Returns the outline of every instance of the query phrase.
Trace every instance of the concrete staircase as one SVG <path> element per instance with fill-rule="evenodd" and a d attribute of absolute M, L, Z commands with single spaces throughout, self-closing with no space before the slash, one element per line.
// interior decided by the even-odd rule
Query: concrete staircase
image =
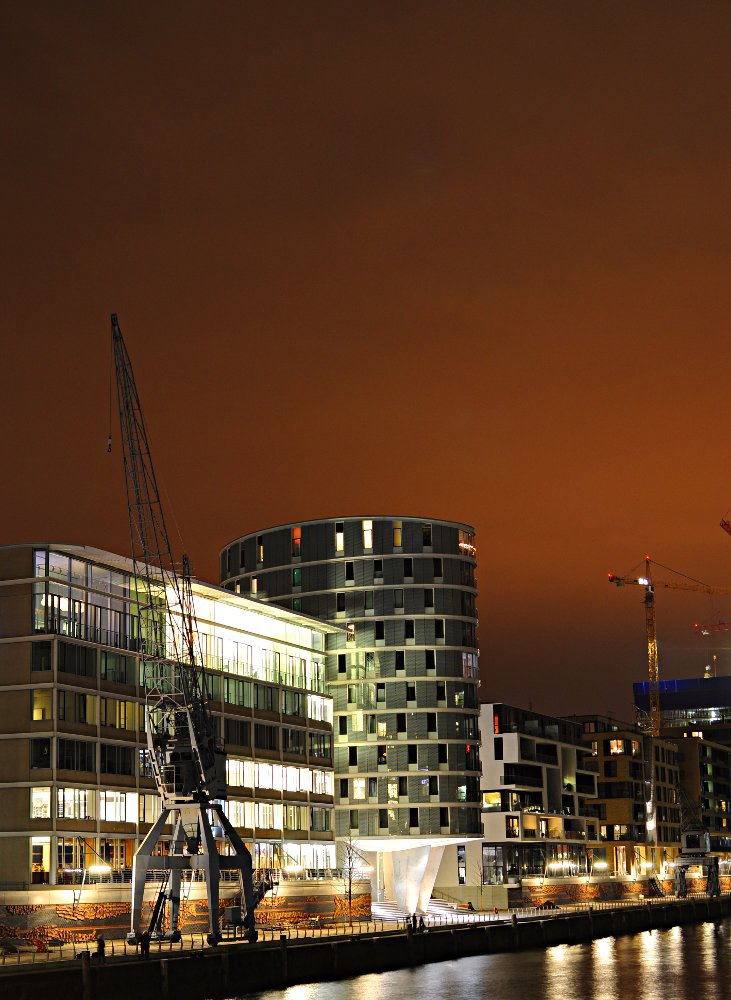
<path fill-rule="evenodd" d="M 427 925 L 448 922 L 470 922 L 476 919 L 484 919 L 484 915 L 456 908 L 446 901 L 432 898 L 429 904 L 427 911 L 424 915 Z M 379 902 L 372 902 L 371 911 L 374 918 L 388 922 L 402 923 L 410 916 L 392 900 L 386 900 Z"/>

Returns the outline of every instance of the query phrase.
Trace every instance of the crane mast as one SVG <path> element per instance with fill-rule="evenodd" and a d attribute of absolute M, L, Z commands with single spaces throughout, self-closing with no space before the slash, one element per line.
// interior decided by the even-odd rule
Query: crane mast
<path fill-rule="evenodd" d="M 249 940 L 256 940 L 255 909 L 258 898 L 254 891 L 252 856 L 226 816 L 219 800 L 226 798 L 225 754 L 217 739 L 209 708 L 188 556 L 183 556 L 181 574 L 176 570 L 134 374 L 116 314 L 111 315 L 111 323 L 133 566 L 132 588 L 137 598 L 137 641 L 141 654 L 146 695 L 145 724 L 149 758 L 161 801 L 161 814 L 134 856 L 130 942 L 136 942 L 140 933 L 145 882 L 154 849 L 168 821 L 174 826 L 169 855 L 155 858 L 155 866 L 167 873 L 153 911 L 151 930 L 160 936 L 163 911 L 167 903 L 169 928 L 164 937 L 179 940 L 180 889 L 183 870 L 205 872 L 209 914 L 209 944 L 219 941 L 219 882 L 221 869 L 239 870 Z M 224 857 L 218 855 L 210 818 L 214 813 L 234 852 Z"/>
<path fill-rule="evenodd" d="M 621 587 L 631 585 L 643 587 L 648 665 L 648 717 L 643 726 L 646 732 L 648 745 L 644 756 L 646 763 L 645 783 L 648 790 L 646 805 L 647 816 L 646 823 L 648 842 L 656 843 L 657 838 L 655 778 L 653 741 L 659 737 L 661 725 L 659 668 L 656 623 L 655 592 L 657 587 L 715 594 L 731 593 L 731 589 L 714 587 L 657 563 L 655 565 L 683 579 L 653 579 L 652 570 L 653 563 L 648 554 L 644 560 L 645 570 L 644 576 L 632 576 L 636 569 L 624 576 L 608 573 L 609 582 Z"/>

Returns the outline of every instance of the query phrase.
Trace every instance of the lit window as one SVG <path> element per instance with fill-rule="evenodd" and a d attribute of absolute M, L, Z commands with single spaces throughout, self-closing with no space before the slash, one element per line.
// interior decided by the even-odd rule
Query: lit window
<path fill-rule="evenodd" d="M 258 593 L 258 578 L 255 576 L 251 578 L 250 585 L 250 593 L 254 595 Z"/>
<path fill-rule="evenodd" d="M 301 586 L 302 578 L 302 570 L 299 568 L 294 568 L 292 572 L 292 580 L 293 586 L 297 587 Z"/>
<path fill-rule="evenodd" d="M 292 550 L 292 557 L 299 557 L 301 554 L 301 527 L 294 527 L 291 534 Z"/>
<path fill-rule="evenodd" d="M 31 818 L 50 818 L 50 801 L 51 791 L 50 787 L 33 787 L 31 790 Z"/>
<path fill-rule="evenodd" d="M 461 553 L 474 557 L 476 553 L 476 549 L 474 543 L 474 532 L 459 529 L 459 548 Z"/>
<path fill-rule="evenodd" d="M 624 741 L 620 739 L 614 739 L 609 741 L 610 754 L 619 755 L 624 754 L 625 751 L 624 746 Z"/>
<path fill-rule="evenodd" d="M 372 520 L 363 520 L 362 524 L 363 538 L 363 547 L 367 550 L 373 548 L 373 524 Z"/>
<path fill-rule="evenodd" d="M 402 521 L 393 521 L 393 544 L 394 548 L 400 548 L 402 544 Z"/>
<path fill-rule="evenodd" d="M 35 688 L 32 693 L 32 717 L 34 721 L 39 721 L 50 720 L 52 717 L 51 706 L 52 692 L 50 688 Z"/>
<path fill-rule="evenodd" d="M 335 527 L 335 546 L 336 552 L 344 552 L 344 522 L 336 522 Z"/>
<path fill-rule="evenodd" d="M 364 800 L 366 797 L 366 778 L 354 778 L 352 782 L 352 798 L 355 800 Z"/>
<path fill-rule="evenodd" d="M 263 563 L 264 559 L 264 553 L 263 536 L 257 536 L 257 563 Z"/>

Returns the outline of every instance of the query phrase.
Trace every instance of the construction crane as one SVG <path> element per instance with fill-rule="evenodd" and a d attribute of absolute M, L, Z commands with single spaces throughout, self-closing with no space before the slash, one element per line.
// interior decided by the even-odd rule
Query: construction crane
<path fill-rule="evenodd" d="M 623 576 L 612 573 L 608 573 L 608 580 L 617 586 L 634 585 L 644 587 L 644 600 L 648 657 L 649 703 L 648 723 L 646 729 L 649 735 L 657 737 L 660 731 L 659 682 L 659 670 L 656 628 L 655 593 L 656 588 L 701 592 L 709 594 L 731 594 L 731 588 L 714 587 L 651 560 L 649 555 L 644 559 L 645 576 L 633 576 L 642 564 Z M 669 580 L 653 578 L 652 569 L 653 565 L 682 578 Z"/>
<path fill-rule="evenodd" d="M 649 709 L 647 719 L 641 723 L 647 734 L 649 745 L 643 754 L 645 762 L 645 783 L 648 790 L 646 798 L 646 826 L 648 842 L 657 843 L 655 775 L 653 741 L 659 736 L 661 722 L 659 668 L 656 626 L 655 589 L 662 588 L 704 592 L 710 594 L 731 593 L 731 588 L 716 588 L 653 561 L 648 554 L 644 561 L 645 572 L 643 576 L 634 576 L 641 564 L 624 576 L 608 573 L 609 582 L 621 587 L 628 585 L 644 587 L 644 600 L 649 683 L 648 690 Z M 652 566 L 658 567 L 681 578 L 668 580 L 653 579 Z"/>
<path fill-rule="evenodd" d="M 254 890 L 252 857 L 226 815 L 220 802 L 227 797 L 224 750 L 218 742 L 209 709 L 206 676 L 203 666 L 188 557 L 183 555 L 181 574 L 176 570 L 133 370 L 116 314 L 111 315 L 111 326 L 133 564 L 131 595 L 137 598 L 137 642 L 141 654 L 146 695 L 145 724 L 149 761 L 161 800 L 161 813 L 138 849 L 133 860 L 130 943 L 136 943 L 142 930 L 142 907 L 147 872 L 164 827 L 170 822 L 174 828 L 169 854 L 154 857 L 154 866 L 165 873 L 154 907 L 149 929 L 155 936 L 179 941 L 180 892 L 183 872 L 205 874 L 209 920 L 208 944 L 215 945 L 220 940 L 219 887 L 221 870 L 238 870 L 249 941 L 256 941 L 255 909 L 262 892 Z M 211 820 L 213 814 L 234 852 L 224 857 L 218 854 Z M 163 932 L 163 916 L 167 913 L 168 930 Z"/>

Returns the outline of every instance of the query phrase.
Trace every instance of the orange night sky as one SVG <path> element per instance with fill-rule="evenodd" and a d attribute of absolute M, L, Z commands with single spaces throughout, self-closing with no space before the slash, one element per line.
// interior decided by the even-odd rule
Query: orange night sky
<path fill-rule="evenodd" d="M 477 526 L 482 695 L 547 712 L 596 711 L 632 718 L 631 681 L 645 677 L 642 593 L 609 589 L 605 573 L 629 571 L 649 551 L 657 560 L 710 583 L 731 586 L 731 540 L 717 524 L 731 503 L 728 397 L 731 233 L 731 99 L 728 48 L 731 8 L 724 2 L 560 3 L 321 2 L 105 4 L 42 0 L 0 11 L 3 134 L 2 543 L 55 539 L 129 552 L 120 449 L 107 456 L 111 311 L 117 312 L 133 360 L 171 524 L 177 523 L 198 576 L 215 581 L 218 549 L 234 536 L 278 523 L 337 514 L 425 515 L 467 521 Z M 731 673 L 730 638 L 703 647 L 690 628 L 692 621 L 731 617 L 731 599 L 663 592 L 657 599 L 662 676 L 696 676 L 715 650 L 720 672 Z"/>

